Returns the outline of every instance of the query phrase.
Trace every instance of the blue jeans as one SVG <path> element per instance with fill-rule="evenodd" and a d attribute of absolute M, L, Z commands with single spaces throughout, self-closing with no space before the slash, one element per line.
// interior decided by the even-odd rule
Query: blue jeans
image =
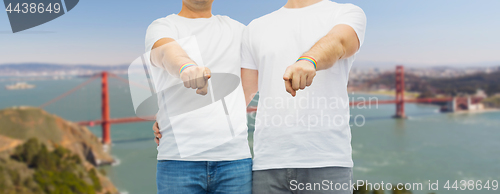
<path fill-rule="evenodd" d="M 157 184 L 158 194 L 252 194 L 252 160 L 249 158 L 244 160 L 228 161 L 185 161 L 159 160 L 157 164 Z"/>

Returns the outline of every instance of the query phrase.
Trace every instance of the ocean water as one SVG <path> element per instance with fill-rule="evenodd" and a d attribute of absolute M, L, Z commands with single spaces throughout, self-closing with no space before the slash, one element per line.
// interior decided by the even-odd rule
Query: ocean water
<path fill-rule="evenodd" d="M 476 181 L 481 180 L 483 184 L 487 181 L 500 180 L 500 112 L 493 112 L 469 114 L 442 114 L 438 112 L 439 107 L 430 105 L 406 104 L 407 119 L 392 119 L 395 109 L 395 105 L 381 105 L 368 108 L 351 108 L 351 115 L 358 116 L 357 123 L 365 123 L 359 127 L 352 121 L 352 140 L 355 180 L 365 180 L 371 183 L 422 183 L 424 191 L 413 191 L 413 193 L 500 193 L 498 190 L 464 190 L 446 190 L 444 186 L 447 180 L 451 181 L 450 188 L 455 180 Z M 117 160 L 116 165 L 104 167 L 108 175 L 121 192 L 131 194 L 156 193 L 155 173 L 156 169 L 156 145 L 153 140 L 152 129 L 152 122 L 111 125 L 113 145 L 110 152 Z M 15 82 L 0 82 L 0 108 L 23 105 L 38 106 L 66 92 L 87 79 L 76 78 L 68 80 L 29 81 L 37 86 L 34 90 L 5 90 L 3 85 Z M 45 110 L 71 121 L 100 119 L 100 81 L 96 80 L 89 85 L 46 107 Z M 110 78 L 111 118 L 134 116 L 128 86 L 122 82 Z M 392 97 L 359 94 L 352 94 L 351 97 L 355 99 L 363 97 L 376 97 L 380 99 L 387 99 Z M 428 191 L 428 183 L 439 181 L 439 191 Z M 88 128 L 97 135 L 101 136 L 100 126 Z M 252 130 L 250 118 L 250 132 Z"/>

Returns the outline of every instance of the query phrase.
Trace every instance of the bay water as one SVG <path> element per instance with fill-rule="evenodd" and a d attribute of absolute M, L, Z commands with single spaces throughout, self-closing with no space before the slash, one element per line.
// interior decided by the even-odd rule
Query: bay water
<path fill-rule="evenodd" d="M 483 184 L 488 181 L 500 180 L 500 112 L 490 112 L 467 114 L 439 113 L 439 106 L 416 104 L 406 104 L 407 119 L 393 119 L 396 105 L 372 105 L 372 107 L 351 107 L 351 113 L 353 158 L 355 163 L 354 172 L 354 180 L 363 180 L 373 184 L 378 183 L 422 183 L 424 191 L 413 191 L 413 193 L 500 193 L 499 190 L 474 189 L 464 191 L 444 188 L 446 182 L 450 180 L 450 185 L 455 181 L 481 180 Z M 112 143 L 111 153 L 118 162 L 112 166 L 102 167 L 121 192 L 133 194 L 156 193 L 156 145 L 153 139 L 152 128 L 153 122 L 140 122 L 136 123 L 111 125 Z M 30 81 L 36 88 L 29 90 L 7 90 L 2 86 L 15 83 L 14 81 L 0 81 L 0 109 L 15 106 L 39 106 L 64 93 L 86 80 L 85 77 L 63 80 Z M 101 116 L 100 81 L 97 79 L 81 89 L 44 108 L 48 112 L 71 121 L 98 120 Z M 135 116 L 131 101 L 128 85 L 114 79 L 109 79 L 111 118 L 131 117 Z M 380 100 L 393 98 L 386 96 L 353 93 L 350 100 L 357 100 L 375 97 Z M 438 191 L 428 191 L 428 183 L 439 183 Z M 88 128 L 97 136 L 101 136 L 100 126 Z M 249 118 L 250 132 L 253 132 L 253 119 Z"/>

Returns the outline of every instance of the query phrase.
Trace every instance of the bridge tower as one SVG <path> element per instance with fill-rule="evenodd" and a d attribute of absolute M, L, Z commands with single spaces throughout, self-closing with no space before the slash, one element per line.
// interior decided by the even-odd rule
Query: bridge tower
<path fill-rule="evenodd" d="M 395 118 L 404 118 L 406 117 L 405 112 L 405 98 L 404 100 L 405 85 L 404 66 L 400 65 L 399 64 L 396 68 L 396 73 L 395 71 L 396 79 L 396 86 L 395 84 L 396 90 L 396 113 Z"/>
<path fill-rule="evenodd" d="M 102 72 L 101 75 L 101 85 L 102 93 L 101 91 L 102 117 L 102 143 L 107 145 L 111 144 L 110 123 L 110 110 L 109 103 L 108 82 L 108 73 L 106 72 Z"/>

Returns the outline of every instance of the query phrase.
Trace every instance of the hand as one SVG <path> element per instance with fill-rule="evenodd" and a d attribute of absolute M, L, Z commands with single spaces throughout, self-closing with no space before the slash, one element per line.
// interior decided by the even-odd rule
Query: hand
<path fill-rule="evenodd" d="M 211 72 L 209 68 L 205 67 L 196 66 L 192 66 L 185 69 L 184 69 L 180 75 L 181 80 L 184 82 L 184 86 L 187 88 L 197 89 L 196 93 L 202 95 L 206 95 L 207 93 L 208 84 L 208 80 L 211 76 Z"/>
<path fill-rule="evenodd" d="M 292 95 L 294 98 L 296 95 L 297 90 L 301 89 L 302 90 L 311 85 L 314 78 L 316 74 L 316 70 L 313 64 L 307 61 L 301 60 L 292 65 L 287 68 L 283 77 L 283 78 L 285 82 L 286 91 Z"/>
<path fill-rule="evenodd" d="M 157 122 L 155 122 L 153 126 L 153 129 L 155 137 L 155 141 L 159 147 L 159 143 L 160 139 L 162 136 L 159 130 L 159 127 Z"/>

